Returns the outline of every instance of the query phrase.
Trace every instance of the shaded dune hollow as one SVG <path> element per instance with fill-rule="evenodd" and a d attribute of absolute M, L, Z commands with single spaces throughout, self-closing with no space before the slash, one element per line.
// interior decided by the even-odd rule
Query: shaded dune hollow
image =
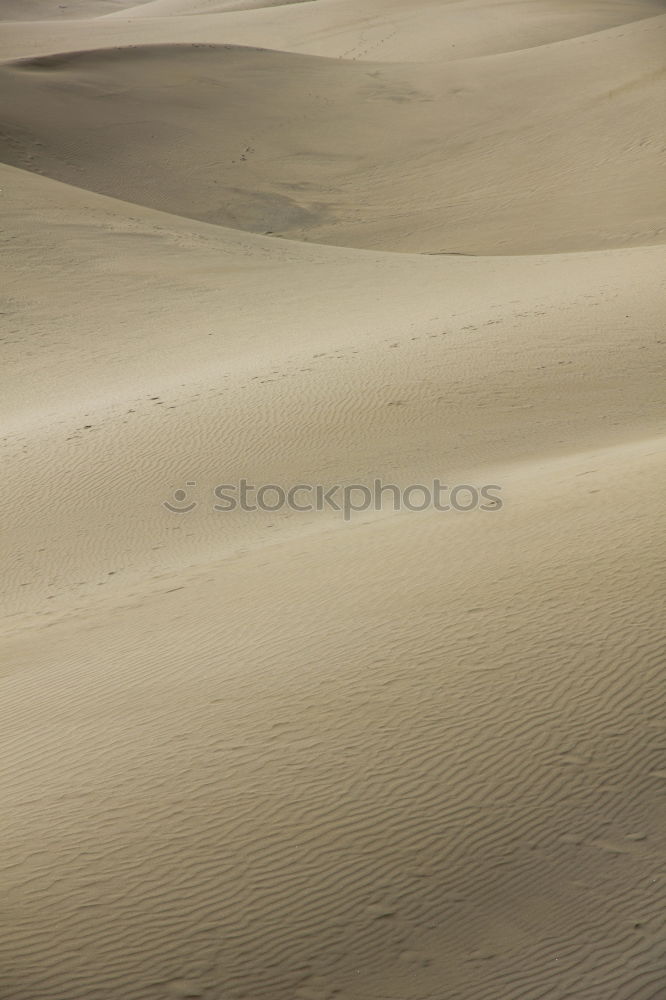
<path fill-rule="evenodd" d="M 354 247 L 426 253 L 545 253 L 642 245 L 663 240 L 666 212 L 663 179 L 664 84 L 663 57 L 666 17 L 657 17 L 592 35 L 522 51 L 435 65 L 375 64 L 226 46 L 153 46 L 36 57 L 0 67 L 0 83 L 4 97 L 0 154 L 9 163 L 96 191 L 191 218 L 255 232 Z"/>

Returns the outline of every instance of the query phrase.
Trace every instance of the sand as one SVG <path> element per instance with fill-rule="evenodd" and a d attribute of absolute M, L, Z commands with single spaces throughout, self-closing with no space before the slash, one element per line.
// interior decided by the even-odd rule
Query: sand
<path fill-rule="evenodd" d="M 657 1000 L 666 994 L 662 920 L 666 901 L 666 686 L 664 682 L 664 160 L 663 2 L 323 0 L 295 3 L 152 0 L 138 6 L 92 0 L 60 4 L 2 4 L 0 168 L 3 252 L 2 334 L 3 592 L 0 741 L 3 794 L 0 842 L 0 1000 Z M 366 511 L 216 510 L 215 487 L 245 478 L 255 484 L 458 484 L 498 486 L 502 509 Z"/>

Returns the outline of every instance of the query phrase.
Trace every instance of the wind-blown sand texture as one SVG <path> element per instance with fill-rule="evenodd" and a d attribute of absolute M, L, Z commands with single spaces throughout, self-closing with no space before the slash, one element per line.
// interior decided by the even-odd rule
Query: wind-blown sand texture
<path fill-rule="evenodd" d="M 3 247 L 2 316 L 3 608 L 0 680 L 0 1000 L 663 1000 L 666 996 L 666 695 L 664 621 L 666 111 L 664 0 L 313 0 L 297 3 L 250 0 L 85 0 L 0 2 L 0 199 Z M 346 523 L 337 512 L 215 512 L 213 486 L 245 478 L 254 483 L 490 483 L 502 486 L 501 511 L 366 511 Z M 179 516 L 162 507 L 185 483 L 197 509 Z"/>

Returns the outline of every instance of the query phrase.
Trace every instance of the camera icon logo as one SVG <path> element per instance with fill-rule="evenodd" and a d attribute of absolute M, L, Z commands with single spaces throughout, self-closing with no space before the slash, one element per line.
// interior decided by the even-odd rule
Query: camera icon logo
<path fill-rule="evenodd" d="M 163 501 L 163 506 L 171 512 L 181 514 L 191 512 L 197 506 L 197 502 L 193 500 L 187 503 L 187 490 L 178 487 L 174 492 L 172 501 Z M 185 483 L 187 487 L 194 487 L 197 485 L 195 481 L 189 481 Z"/>

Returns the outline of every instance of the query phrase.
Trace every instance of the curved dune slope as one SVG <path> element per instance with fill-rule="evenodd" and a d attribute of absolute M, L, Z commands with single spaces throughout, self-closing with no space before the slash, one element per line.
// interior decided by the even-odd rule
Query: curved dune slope
<path fill-rule="evenodd" d="M 2 186 L 17 209 L 7 220 L 12 256 L 8 425 L 3 466 L 11 516 L 3 556 L 8 575 L 2 738 L 7 808 L 1 865 L 4 896 L 15 916 L 0 940 L 0 965 L 11 1000 L 250 996 L 275 1000 L 422 998 L 446 985 L 455 997 L 509 1000 L 559 989 L 584 997 L 653 1000 L 659 991 L 658 933 L 664 889 L 662 570 L 659 548 L 663 484 L 663 248 L 503 260 L 375 255 L 248 236 L 125 205 L 5 167 Z M 243 475 L 260 482 L 444 481 L 501 484 L 506 507 L 497 512 L 358 515 L 348 526 L 336 515 L 224 515 L 211 509 L 212 486 Z M 182 517 L 166 512 L 161 503 L 192 476 L 198 509 Z"/>
<path fill-rule="evenodd" d="M 127 8 L 131 8 L 133 15 L 140 10 L 140 5 L 124 0 L 78 0 L 74 2 L 57 2 L 57 0 L 4 0 L 0 6 L 0 22 L 38 22 L 51 19 L 93 18 L 118 12 L 127 13 Z M 39 34 L 40 29 L 38 25 L 36 29 Z M 150 0 L 143 1 L 150 4 Z"/>
<path fill-rule="evenodd" d="M 145 4 L 139 5 L 134 9 L 130 7 L 120 12 L 122 18 L 130 18 L 136 16 L 143 16 L 167 18 L 206 14 L 215 14 L 259 9 L 263 10 L 286 6 L 296 6 L 302 3 L 311 3 L 315 0 L 193 0 L 189 2 L 181 0 L 146 0 Z"/>
<path fill-rule="evenodd" d="M 1 149 L 7 162 L 108 194 L 194 218 L 240 228 L 351 246 L 422 252 L 533 253 L 638 245 L 662 241 L 666 215 L 663 178 L 665 16 L 542 48 L 433 67 L 370 66 L 276 52 L 214 47 L 157 47 L 69 54 L 32 59 L 0 68 L 0 83 L 6 98 Z"/>
<path fill-rule="evenodd" d="M 133 20 L 131 30 L 142 32 L 141 17 L 154 20 L 152 40 L 173 29 L 175 17 L 184 32 L 192 31 L 182 15 L 194 13 L 204 18 L 214 37 L 196 39 L 275 48 L 352 60 L 411 61 L 446 60 L 526 48 L 574 37 L 664 12 L 664 0 L 612 0 L 601 4 L 555 3 L 551 0 L 503 0 L 490 3 L 484 0 L 412 0 L 407 6 L 403 0 L 323 0 L 285 5 L 277 9 L 234 14 L 231 3 L 225 5 L 216 0 L 152 0 L 132 10 L 120 11 L 109 19 Z M 214 15 L 229 10 L 223 19 Z"/>
<path fill-rule="evenodd" d="M 123 600 L 4 642 L 2 765 L 7 775 L 2 864 L 5 903 L 15 915 L 0 943 L 6 997 L 147 1000 L 221 996 L 310 1000 L 437 996 L 444 983 L 451 996 L 489 1000 L 541 995 L 650 1000 L 660 997 L 665 845 L 663 648 L 660 635 L 662 563 L 655 552 L 655 512 L 663 510 L 663 441 L 579 457 L 511 477 L 511 507 L 497 515 L 406 517 L 268 547 L 163 583 L 160 594 L 130 593 Z"/>
<path fill-rule="evenodd" d="M 431 480 L 442 472 L 466 482 L 492 468 L 657 435 L 663 430 L 663 248 L 530 258 L 403 257 L 367 254 L 252 237 L 135 208 L 6 168 L 1 187 L 16 209 L 5 221 L 12 245 L 9 324 L 14 333 L 6 347 L 5 494 L 16 509 L 6 557 L 14 567 L 12 610 L 52 612 L 121 584 L 125 577 L 152 579 L 185 559 L 206 561 L 212 552 L 318 525 L 323 517 L 283 514 L 198 516 L 187 521 L 160 514 L 161 504 L 182 481 L 195 480 L 202 507 L 218 482 L 354 482 Z M 72 278 L 62 282 L 63 246 Z M 26 251 L 39 240 L 39 258 Z M 75 480 L 77 503 L 67 502 Z M 247 308 L 256 297 L 262 308 Z"/>
<path fill-rule="evenodd" d="M 104 3 L 86 5 L 87 19 L 6 25 L 2 45 L 16 59 L 0 64 L 3 279 L 0 311 L 3 613 L 0 619 L 0 1000 L 663 1000 L 666 866 L 666 696 L 663 617 L 666 457 L 662 50 L 665 19 L 657 2 L 328 0 L 234 11 L 224 2 L 158 0 L 115 16 Z M 257 486 L 410 484 L 493 485 L 500 509 L 395 511 L 390 493 L 376 511 L 215 510 L 215 487 L 244 479 Z"/>
<path fill-rule="evenodd" d="M 665 0 L 606 0 L 580 3 L 567 0 L 461 0 L 450 2 L 443 0 L 399 0 L 312 0 L 275 6 L 262 3 L 260 8 L 237 10 L 243 0 L 234 3 L 217 0 L 151 0 L 139 6 L 109 14 L 103 4 L 81 9 L 80 18 L 97 10 L 101 15 L 59 25 L 56 20 L 28 24 L 6 24 L 0 38 L 0 57 L 6 58 L 59 51 L 142 44 L 209 43 L 264 47 L 349 60 L 401 62 L 447 61 L 538 46 L 626 24 L 664 12 Z"/>

